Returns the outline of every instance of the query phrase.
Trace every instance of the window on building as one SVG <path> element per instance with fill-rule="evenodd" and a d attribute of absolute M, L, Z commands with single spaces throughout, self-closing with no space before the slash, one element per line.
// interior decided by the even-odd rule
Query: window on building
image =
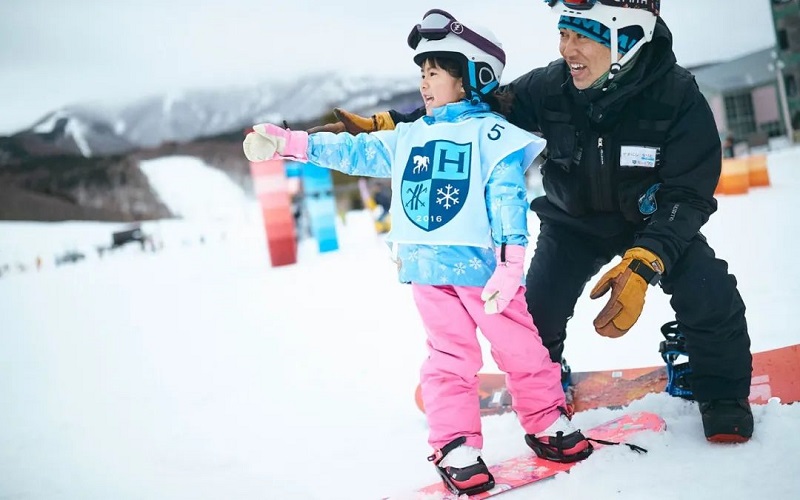
<path fill-rule="evenodd" d="M 779 44 L 781 44 L 781 49 L 793 52 L 800 51 L 800 16 L 795 15 L 791 15 L 783 18 L 779 21 Z M 783 36 L 785 37 L 785 41 L 780 39 Z M 782 47 L 785 42 L 786 48 Z"/>
<path fill-rule="evenodd" d="M 791 116 L 791 124 L 793 129 L 796 130 L 800 131 L 800 112 L 796 111 L 794 111 Z"/>
<path fill-rule="evenodd" d="M 788 35 L 785 29 L 779 29 L 777 32 L 777 38 L 779 50 L 784 51 L 788 50 L 789 46 L 789 42 Z"/>
<path fill-rule="evenodd" d="M 757 130 L 754 113 L 751 92 L 726 96 L 724 99 L 728 129 L 731 134 L 738 139 L 744 139 Z"/>
<path fill-rule="evenodd" d="M 785 73 L 784 76 L 785 92 L 786 90 L 787 97 L 794 97 L 798 95 L 798 90 L 797 79 L 794 73 Z"/>
<path fill-rule="evenodd" d="M 760 124 L 759 128 L 761 132 L 765 133 L 769 137 L 776 137 L 784 135 L 784 132 L 782 124 L 780 121 L 769 122 Z"/>

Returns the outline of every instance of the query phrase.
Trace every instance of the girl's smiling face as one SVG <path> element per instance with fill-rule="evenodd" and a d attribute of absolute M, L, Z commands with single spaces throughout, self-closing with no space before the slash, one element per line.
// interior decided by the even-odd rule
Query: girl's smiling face
<path fill-rule="evenodd" d="M 421 66 L 421 75 L 420 90 L 426 110 L 427 116 L 432 116 L 434 108 L 440 107 L 450 103 L 457 102 L 465 97 L 461 78 L 453 76 L 444 69 L 438 66 L 433 59 L 426 59 Z"/>

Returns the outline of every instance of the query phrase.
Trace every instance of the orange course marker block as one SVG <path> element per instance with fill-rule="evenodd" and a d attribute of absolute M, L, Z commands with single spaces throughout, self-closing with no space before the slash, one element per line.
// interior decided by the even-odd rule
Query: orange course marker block
<path fill-rule="evenodd" d="M 744 194 L 749 191 L 750 183 L 749 162 L 748 158 L 728 158 L 723 160 L 722 165 L 722 170 L 715 194 Z"/>
<path fill-rule="evenodd" d="M 767 166 L 767 157 L 763 154 L 758 155 L 753 155 L 748 158 L 749 181 L 750 187 L 755 187 L 770 186 L 770 181 Z"/>

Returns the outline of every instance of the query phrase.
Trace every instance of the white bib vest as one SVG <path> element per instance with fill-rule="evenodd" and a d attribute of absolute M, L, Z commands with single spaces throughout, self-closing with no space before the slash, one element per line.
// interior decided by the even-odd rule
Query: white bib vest
<path fill-rule="evenodd" d="M 443 122 L 429 125 L 421 119 L 411 123 L 398 124 L 392 171 L 391 230 L 387 238 L 390 242 L 435 245 L 458 245 L 482 247 L 493 247 L 484 190 L 492 171 L 501 160 L 513 152 L 524 148 L 526 155 L 523 165 L 527 168 L 542 148 L 534 143 L 542 142 L 539 138 L 509 123 L 500 116 L 492 115 L 458 122 Z"/>

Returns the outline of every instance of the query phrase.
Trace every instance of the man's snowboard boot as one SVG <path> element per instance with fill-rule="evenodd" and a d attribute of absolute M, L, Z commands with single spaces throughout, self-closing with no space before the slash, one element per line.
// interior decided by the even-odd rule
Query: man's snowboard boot
<path fill-rule="evenodd" d="M 494 479 L 480 455 L 480 449 L 464 445 L 466 438 L 458 437 L 428 457 L 428 461 L 433 462 L 446 487 L 456 495 L 474 495 L 492 489 L 495 485 Z"/>
<path fill-rule="evenodd" d="M 753 416 L 747 399 L 720 399 L 718 400 L 699 400 L 698 404 L 702 419 L 705 435 L 708 441 L 722 443 L 739 443 L 748 441 L 752 435 L 754 426 Z M 686 348 L 686 341 L 677 321 L 669 321 L 662 326 L 661 331 L 665 339 L 659 346 L 660 353 L 667 366 L 668 380 L 666 390 L 669 394 L 687 399 L 694 399 L 691 381 L 692 377 L 692 371 L 688 362 L 676 363 L 677 359 L 681 356 L 689 357 Z"/>
<path fill-rule="evenodd" d="M 572 423 L 566 415 L 562 415 L 546 429 L 536 435 L 532 434 L 526 434 L 525 441 L 539 457 L 547 460 L 566 463 L 579 461 L 589 456 L 593 452 L 593 447 L 587 438 L 582 434 L 580 430 L 575 428 Z"/>
<path fill-rule="evenodd" d="M 740 443 L 748 441 L 752 435 L 754 427 L 754 421 L 749 402 L 745 399 L 721 399 L 706 401 L 698 401 L 699 408 L 702 418 L 705 435 L 708 441 L 720 443 Z"/>

